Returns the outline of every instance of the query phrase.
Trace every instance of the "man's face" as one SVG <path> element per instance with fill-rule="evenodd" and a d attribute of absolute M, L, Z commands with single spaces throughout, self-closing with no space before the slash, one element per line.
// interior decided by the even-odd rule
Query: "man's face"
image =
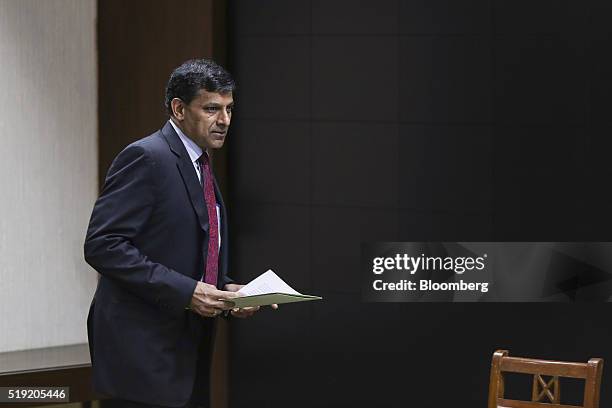
<path fill-rule="evenodd" d="M 176 99 L 175 117 L 184 133 L 203 149 L 218 149 L 223 146 L 231 120 L 233 105 L 233 97 L 231 92 L 222 94 L 200 90 L 194 99 L 188 105 Z"/>

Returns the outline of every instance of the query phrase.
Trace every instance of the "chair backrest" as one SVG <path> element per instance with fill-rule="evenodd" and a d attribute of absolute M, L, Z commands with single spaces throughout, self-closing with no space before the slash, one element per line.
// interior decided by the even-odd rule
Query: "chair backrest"
<path fill-rule="evenodd" d="M 505 350 L 498 350 L 493 354 L 490 377 L 489 390 L 488 408 L 577 408 L 577 406 L 560 404 L 560 396 L 559 377 L 585 379 L 584 401 L 580 407 L 587 408 L 599 408 L 600 389 L 603 364 L 603 359 L 593 358 L 586 363 L 578 363 L 509 357 L 509 352 Z M 529 374 L 533 375 L 532 400 L 528 401 L 513 400 L 504 398 L 504 372 Z M 548 380 L 543 377 L 550 377 Z"/>

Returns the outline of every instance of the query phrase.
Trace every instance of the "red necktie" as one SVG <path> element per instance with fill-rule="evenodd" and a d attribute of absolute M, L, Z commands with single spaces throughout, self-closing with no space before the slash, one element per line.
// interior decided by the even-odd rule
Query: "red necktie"
<path fill-rule="evenodd" d="M 217 284 L 219 245 L 219 238 L 217 213 L 216 204 L 216 200 L 211 169 L 209 163 L 208 156 L 205 152 L 200 158 L 201 177 L 204 190 L 204 196 L 207 208 L 209 223 L 209 234 L 207 260 L 203 280 L 206 283 L 216 286 Z"/>

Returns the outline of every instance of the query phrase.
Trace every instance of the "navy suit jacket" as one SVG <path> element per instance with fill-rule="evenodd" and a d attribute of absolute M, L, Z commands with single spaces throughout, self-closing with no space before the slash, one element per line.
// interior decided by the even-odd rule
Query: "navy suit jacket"
<path fill-rule="evenodd" d="M 169 122 L 162 129 L 127 146 L 114 160 L 108 172 L 103 189 L 94 207 L 84 245 L 85 259 L 101 276 L 90 308 L 87 326 L 93 370 L 94 390 L 107 396 L 157 405 L 178 406 L 186 404 L 195 388 L 197 399 L 208 399 L 208 376 L 214 331 L 214 321 L 184 310 L 189 304 L 197 282 L 203 274 L 207 256 L 209 223 L 203 191 L 188 153 Z M 215 181 L 217 199 L 221 206 L 221 229 L 222 246 L 220 250 L 218 288 L 232 281 L 227 277 L 228 261 L 228 222 L 221 195 Z"/>

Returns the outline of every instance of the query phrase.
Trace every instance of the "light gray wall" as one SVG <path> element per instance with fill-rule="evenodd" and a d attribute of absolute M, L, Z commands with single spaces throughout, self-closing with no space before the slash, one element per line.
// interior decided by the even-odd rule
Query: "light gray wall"
<path fill-rule="evenodd" d="M 83 262 L 82 244 L 89 215 L 97 193 L 97 79 L 95 34 L 96 0 L 0 0 L 0 307 L 0 352 L 86 342 L 86 314 L 96 283 L 96 273 Z"/>

